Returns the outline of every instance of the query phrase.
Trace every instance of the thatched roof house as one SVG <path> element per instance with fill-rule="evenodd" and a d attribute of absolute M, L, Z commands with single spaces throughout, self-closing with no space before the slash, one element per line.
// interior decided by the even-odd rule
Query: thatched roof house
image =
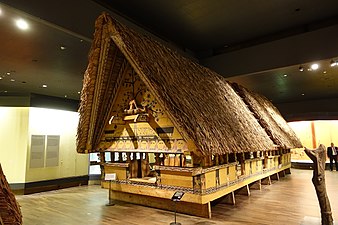
<path fill-rule="evenodd" d="M 18 225 L 22 224 L 22 217 L 20 208 L 16 200 L 14 195 L 11 190 L 9 186 L 5 176 L 2 170 L 1 163 L 0 165 L 0 224 L 7 225 Z"/>
<path fill-rule="evenodd" d="M 77 139 L 77 152 L 84 153 L 99 151 L 98 146 L 105 127 L 111 117 L 113 103 L 115 99 L 125 67 L 131 67 L 144 83 L 161 106 L 166 109 L 169 117 L 184 139 L 192 141 L 196 147 L 196 153 L 204 155 L 221 154 L 239 152 L 258 151 L 275 149 L 276 145 L 289 148 L 301 147 L 301 143 L 280 115 L 277 109 L 263 97 L 250 92 L 249 97 L 245 94 L 240 96 L 224 78 L 213 71 L 198 64 L 170 49 L 149 37 L 138 33 L 126 27 L 104 12 L 96 21 L 94 39 L 89 55 L 89 63 L 85 75 L 79 112 L 80 116 Z M 253 107 L 248 107 L 248 103 Z"/>

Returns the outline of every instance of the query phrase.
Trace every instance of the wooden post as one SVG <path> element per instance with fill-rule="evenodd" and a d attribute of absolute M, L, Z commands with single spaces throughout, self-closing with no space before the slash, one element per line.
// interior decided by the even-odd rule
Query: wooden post
<path fill-rule="evenodd" d="M 221 198 L 220 204 L 228 204 L 235 205 L 236 201 L 235 200 L 235 193 L 233 192 L 230 193 L 222 197 Z"/>
<path fill-rule="evenodd" d="M 114 163 L 115 161 L 115 152 L 110 152 L 111 154 L 111 162 Z"/>
<path fill-rule="evenodd" d="M 307 149 L 305 146 L 305 152 L 308 156 L 313 162 L 313 169 L 314 167 L 312 182 L 315 188 L 320 207 L 321 211 L 321 217 L 322 225 L 333 225 L 333 220 L 329 199 L 327 195 L 325 180 L 325 167 L 326 155 L 325 146 L 321 144 L 320 144 L 318 148 L 313 150 Z"/>
<path fill-rule="evenodd" d="M 218 166 L 220 163 L 219 164 L 220 159 L 219 161 L 219 155 L 217 154 L 213 157 L 215 157 L 215 161 L 214 165 Z"/>
<path fill-rule="evenodd" d="M 262 180 L 257 180 L 259 181 L 254 182 L 249 185 L 250 188 L 253 189 L 261 190 L 261 184 L 262 186 L 261 181 Z"/>
<path fill-rule="evenodd" d="M 122 156 L 122 152 L 119 152 L 119 162 L 122 163 L 123 161 Z"/>
<path fill-rule="evenodd" d="M 160 166 L 161 165 L 160 158 L 160 154 L 159 153 L 155 153 L 155 165 Z"/>

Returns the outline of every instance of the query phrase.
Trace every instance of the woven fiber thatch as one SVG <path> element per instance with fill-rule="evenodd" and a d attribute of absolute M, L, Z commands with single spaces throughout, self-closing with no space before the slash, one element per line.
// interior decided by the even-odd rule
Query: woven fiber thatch
<path fill-rule="evenodd" d="M 11 190 L 9 186 L 5 176 L 2 170 L 1 163 L 0 165 L 0 221 L 2 220 L 3 224 L 6 225 L 21 225 L 22 223 L 22 217 L 20 208 L 16 200 L 14 195 Z"/>
<path fill-rule="evenodd" d="M 113 92 L 102 91 L 104 83 L 98 80 L 118 80 L 119 75 L 114 71 L 101 68 L 114 66 L 114 59 L 106 52 L 115 46 L 119 49 L 161 106 L 167 110 L 168 115 L 185 140 L 192 140 L 200 152 L 205 155 L 237 152 L 258 151 L 274 149 L 274 144 L 243 101 L 224 78 L 209 69 L 197 64 L 148 37 L 135 32 L 116 21 L 108 15 L 104 13 L 97 19 L 93 45 L 89 57 L 89 64 L 85 76 L 83 91 L 81 98 L 80 119 L 78 130 L 78 152 L 88 152 L 97 151 L 96 147 L 103 132 L 104 125 L 111 115 L 111 108 L 107 106 L 114 104 L 110 101 L 115 97 Z"/>
<path fill-rule="evenodd" d="M 81 93 L 81 104 L 79 109 L 80 117 L 77 133 L 77 152 L 86 152 L 87 149 L 93 149 L 93 143 L 97 143 L 103 130 L 111 111 L 109 107 L 113 105 L 114 95 L 118 87 L 117 78 L 121 69 L 127 65 L 125 58 L 115 45 L 112 42 L 109 36 L 107 27 L 102 19 L 98 19 L 95 24 L 95 28 L 94 38 L 89 55 L 89 63 L 84 76 L 83 85 L 83 89 Z M 104 61 L 100 60 L 108 59 Z"/>
<path fill-rule="evenodd" d="M 294 132 L 284 119 L 277 108 L 265 97 L 257 93 L 255 93 L 240 85 L 232 82 L 232 86 L 236 91 L 243 99 L 255 116 L 261 125 L 266 131 L 275 144 L 283 148 L 301 148 L 302 144 Z"/>

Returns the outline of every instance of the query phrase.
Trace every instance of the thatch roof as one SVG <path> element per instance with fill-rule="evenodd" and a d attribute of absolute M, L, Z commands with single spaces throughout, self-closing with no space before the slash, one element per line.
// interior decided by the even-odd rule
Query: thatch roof
<path fill-rule="evenodd" d="M 284 119 L 277 108 L 264 96 L 253 92 L 242 86 L 232 82 L 232 86 L 236 91 L 242 98 L 259 122 L 260 124 L 266 131 L 275 144 L 284 148 L 301 148 L 302 144 L 294 132 Z"/>
<path fill-rule="evenodd" d="M 13 193 L 12 193 L 5 176 L 2 170 L 1 163 L 0 165 L 0 221 L 5 225 L 18 225 L 22 224 L 22 218 L 21 211 Z"/>
<path fill-rule="evenodd" d="M 246 104 L 225 79 L 213 71 L 198 64 L 184 57 L 149 37 L 135 32 L 104 13 L 96 21 L 96 30 L 94 36 L 94 41 L 89 56 L 89 64 L 85 74 L 84 85 L 81 96 L 80 119 L 78 130 L 77 152 L 89 152 L 96 151 L 105 126 L 111 115 L 113 102 L 116 92 L 109 90 L 116 87 L 114 85 L 108 86 L 105 82 L 113 82 L 119 79 L 121 69 L 121 60 L 126 59 L 162 107 L 167 110 L 168 115 L 185 140 L 192 140 L 201 154 L 222 154 L 236 152 L 259 151 L 273 149 L 275 145 L 250 111 Z M 120 62 L 115 65 L 116 60 Z"/>

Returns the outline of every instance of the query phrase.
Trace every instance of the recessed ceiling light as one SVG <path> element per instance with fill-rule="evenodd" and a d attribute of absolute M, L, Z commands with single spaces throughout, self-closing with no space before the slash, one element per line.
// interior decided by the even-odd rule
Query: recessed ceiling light
<path fill-rule="evenodd" d="M 9 80 L 12 82 L 13 82 L 16 80 L 14 79 Z"/>
<path fill-rule="evenodd" d="M 78 95 L 79 94 L 82 92 L 78 91 Z"/>
<path fill-rule="evenodd" d="M 304 96 L 306 94 L 303 93 L 300 95 Z"/>
<path fill-rule="evenodd" d="M 289 75 L 285 74 L 282 76 L 286 77 Z"/>
<path fill-rule="evenodd" d="M 300 73 L 301 72 L 305 71 L 304 70 L 304 69 L 301 65 L 299 68 Z"/>
<path fill-rule="evenodd" d="M 317 70 L 319 67 L 319 65 L 315 63 L 311 65 L 311 69 L 313 70 Z"/>
<path fill-rule="evenodd" d="M 66 95 L 63 97 L 67 98 L 69 96 Z"/>
<path fill-rule="evenodd" d="M 45 84 L 42 85 L 43 88 L 47 88 L 47 85 Z"/>
<path fill-rule="evenodd" d="M 28 24 L 25 20 L 21 19 L 17 19 L 19 20 L 16 20 L 16 24 L 19 29 L 23 30 L 27 30 L 29 28 Z"/>
<path fill-rule="evenodd" d="M 325 70 L 322 72 L 325 74 L 328 72 Z"/>
<path fill-rule="evenodd" d="M 5 93 L 9 92 L 5 90 L 4 93 Z"/>
<path fill-rule="evenodd" d="M 10 76 L 8 75 L 12 74 L 10 72 L 6 72 L 6 75 Z"/>
<path fill-rule="evenodd" d="M 331 60 L 330 63 L 331 68 L 332 67 L 337 66 L 337 61 Z"/>
<path fill-rule="evenodd" d="M 3 79 L 0 75 L 0 80 L 2 80 Z"/>
<path fill-rule="evenodd" d="M 61 51 L 62 50 L 66 50 L 66 46 L 60 46 Z"/>

